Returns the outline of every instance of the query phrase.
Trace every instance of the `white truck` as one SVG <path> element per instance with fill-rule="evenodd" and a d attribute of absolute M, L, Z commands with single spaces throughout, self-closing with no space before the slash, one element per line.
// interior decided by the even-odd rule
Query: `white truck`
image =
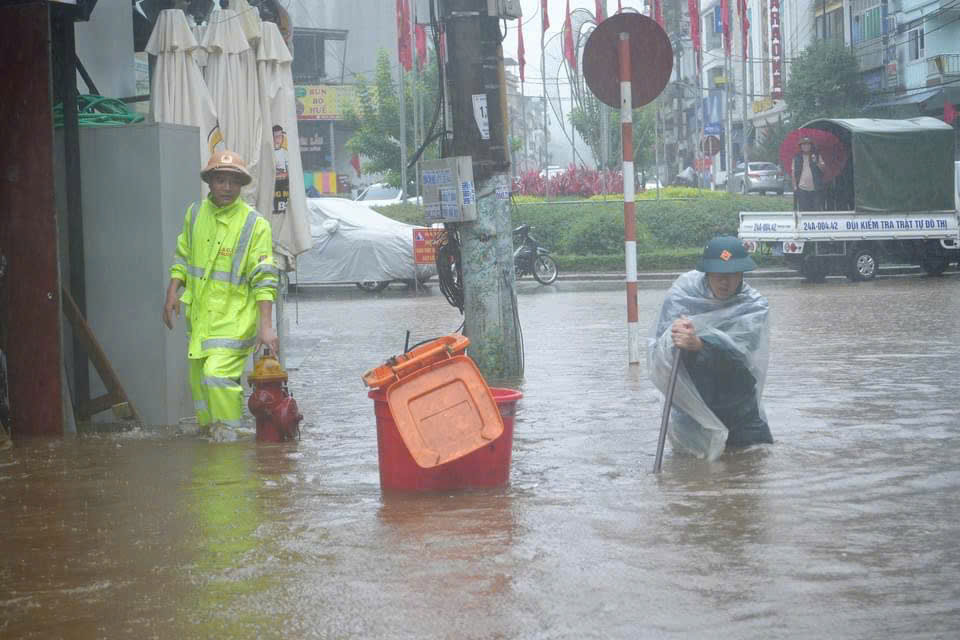
<path fill-rule="evenodd" d="M 928 274 L 940 274 L 953 262 L 960 260 L 960 221 L 958 217 L 953 134 L 952 127 L 935 118 L 916 118 L 908 120 L 840 119 L 816 120 L 804 126 L 832 132 L 848 148 L 849 156 L 843 169 L 831 183 L 827 196 L 828 207 L 835 210 L 814 211 L 740 212 L 739 236 L 749 250 L 781 255 L 809 281 L 820 281 L 830 274 L 845 275 L 852 280 L 870 280 L 876 276 L 881 262 L 918 265 Z"/>

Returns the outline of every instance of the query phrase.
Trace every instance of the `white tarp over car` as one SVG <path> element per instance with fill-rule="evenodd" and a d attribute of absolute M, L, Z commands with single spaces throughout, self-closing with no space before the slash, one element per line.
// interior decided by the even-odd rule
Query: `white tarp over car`
<path fill-rule="evenodd" d="M 313 248 L 298 258 L 298 283 L 351 282 L 406 280 L 412 281 L 414 276 L 413 231 L 416 227 L 389 218 L 360 203 L 338 198 L 306 198 L 307 208 L 309 214 Z M 417 278 L 422 281 L 437 273 L 435 265 L 416 265 Z"/>

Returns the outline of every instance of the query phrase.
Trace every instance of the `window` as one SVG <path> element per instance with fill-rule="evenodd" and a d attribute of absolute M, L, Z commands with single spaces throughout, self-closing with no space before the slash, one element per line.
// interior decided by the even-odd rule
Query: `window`
<path fill-rule="evenodd" d="M 853 22 L 853 39 L 854 43 L 865 41 L 880 37 L 883 33 L 883 19 L 882 6 L 875 4 L 875 0 L 855 0 L 852 4 Z"/>
<path fill-rule="evenodd" d="M 922 27 L 908 32 L 908 61 L 916 61 L 924 58 L 924 32 Z"/>
<path fill-rule="evenodd" d="M 317 83 L 326 76 L 324 62 L 324 44 L 322 34 L 316 30 L 295 28 L 293 36 L 293 49 L 295 53 L 291 67 L 294 83 Z"/>
<path fill-rule="evenodd" d="M 719 27 L 718 19 L 721 17 L 719 5 L 712 11 L 705 11 L 703 17 L 703 25 L 701 29 L 701 36 L 703 41 L 702 46 L 705 51 L 722 47 L 722 23 Z"/>
<path fill-rule="evenodd" d="M 293 59 L 291 67 L 294 84 L 318 84 L 332 76 L 334 80 L 338 76 L 336 43 L 340 42 L 345 44 L 347 31 L 307 28 L 295 28 L 293 35 Z M 328 49 L 333 45 L 333 69 L 328 69 L 327 61 Z"/>

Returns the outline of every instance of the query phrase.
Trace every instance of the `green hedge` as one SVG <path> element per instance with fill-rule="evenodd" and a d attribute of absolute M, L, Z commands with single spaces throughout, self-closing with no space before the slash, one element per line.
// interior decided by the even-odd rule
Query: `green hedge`
<path fill-rule="evenodd" d="M 638 263 L 643 270 L 676 269 L 681 264 L 691 267 L 690 255 L 696 256 L 711 237 L 720 234 L 737 235 L 740 211 L 791 210 L 791 200 L 782 197 L 746 196 L 690 189 L 667 188 L 661 191 L 661 199 L 655 199 L 655 194 L 645 193 L 636 201 Z M 594 198 L 575 201 L 545 202 L 528 197 L 513 206 L 512 223 L 514 227 L 527 223 L 533 228 L 532 235 L 560 259 L 571 262 L 562 268 L 587 270 L 586 265 L 604 263 L 608 257 L 619 255 L 622 269 L 624 230 L 622 201 Z M 386 216 L 412 224 L 424 224 L 422 208 L 412 204 L 402 204 L 377 209 Z M 689 192 L 701 195 L 697 197 L 671 198 L 666 196 Z"/>
<path fill-rule="evenodd" d="M 686 271 L 694 268 L 701 255 L 702 248 L 688 248 L 674 251 L 666 251 L 638 253 L 637 266 L 639 272 L 665 272 Z M 617 254 L 595 255 L 576 255 L 552 254 L 561 273 L 625 273 L 624 252 Z M 754 254 L 753 258 L 760 267 L 784 267 L 785 263 L 782 257 Z"/>

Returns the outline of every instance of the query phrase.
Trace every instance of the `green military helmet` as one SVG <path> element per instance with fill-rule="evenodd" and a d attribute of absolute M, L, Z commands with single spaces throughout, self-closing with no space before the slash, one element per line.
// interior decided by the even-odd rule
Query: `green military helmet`
<path fill-rule="evenodd" d="M 733 273 L 750 271 L 756 269 L 757 265 L 749 255 L 739 239 L 732 236 L 717 236 L 710 240 L 705 248 L 701 259 L 696 267 L 698 271 L 710 273 Z"/>

